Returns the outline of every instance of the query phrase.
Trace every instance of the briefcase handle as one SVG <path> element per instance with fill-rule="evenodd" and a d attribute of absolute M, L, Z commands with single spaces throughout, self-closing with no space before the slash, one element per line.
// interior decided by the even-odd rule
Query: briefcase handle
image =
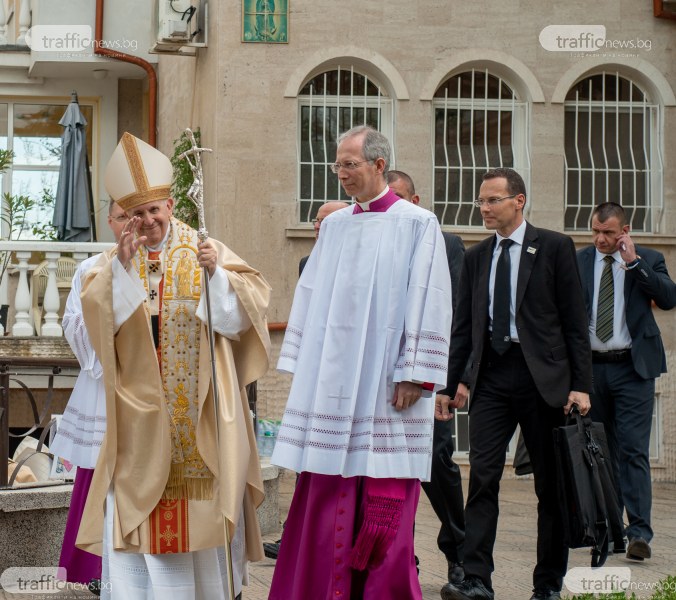
<path fill-rule="evenodd" d="M 567 416 L 566 421 L 566 426 L 575 425 L 581 435 L 584 435 L 587 441 L 587 449 L 595 454 L 596 454 L 600 451 L 600 447 L 594 438 L 592 426 L 593 426 L 593 422 L 590 416 L 581 414 L 577 405 L 573 404 L 572 408 Z"/>

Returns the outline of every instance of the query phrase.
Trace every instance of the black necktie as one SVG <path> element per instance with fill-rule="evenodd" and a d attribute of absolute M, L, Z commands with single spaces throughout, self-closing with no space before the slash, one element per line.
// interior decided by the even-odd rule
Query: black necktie
<path fill-rule="evenodd" d="M 498 258 L 493 291 L 493 313 L 491 347 L 499 354 L 503 354 L 511 347 L 510 323 L 511 281 L 511 264 L 509 247 L 514 243 L 512 239 L 502 239 L 501 244 L 501 252 Z"/>

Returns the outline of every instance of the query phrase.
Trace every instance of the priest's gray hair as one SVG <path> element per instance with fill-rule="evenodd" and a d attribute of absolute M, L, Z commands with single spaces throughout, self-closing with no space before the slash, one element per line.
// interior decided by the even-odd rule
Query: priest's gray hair
<path fill-rule="evenodd" d="M 388 139 L 381 133 L 372 127 L 365 125 L 361 125 L 352 128 L 341 135 L 338 139 L 338 144 L 348 138 L 364 134 L 363 151 L 364 158 L 369 161 L 374 161 L 379 158 L 383 158 L 385 162 L 385 167 L 382 176 L 386 176 L 390 166 L 391 147 Z"/>

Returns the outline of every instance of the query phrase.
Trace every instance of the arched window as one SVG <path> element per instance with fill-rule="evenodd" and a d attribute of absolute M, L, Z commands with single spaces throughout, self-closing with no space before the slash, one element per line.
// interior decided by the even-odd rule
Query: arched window
<path fill-rule="evenodd" d="M 589 230 L 592 210 L 597 204 L 608 201 L 618 202 L 626 209 L 632 231 L 652 231 L 656 224 L 656 208 L 661 202 L 661 183 L 662 165 L 655 133 L 658 129 L 659 109 L 634 82 L 616 73 L 603 72 L 583 79 L 569 90 L 565 103 L 565 226 L 569 230 Z"/>
<path fill-rule="evenodd" d="M 351 68 L 338 67 L 315 76 L 304 85 L 299 96 L 299 165 L 298 170 L 299 188 L 299 222 L 308 223 L 313 219 L 320 205 L 329 200 L 348 200 L 336 176 L 329 167 L 335 160 L 338 136 L 354 126 L 365 124 L 378 129 L 391 139 L 392 125 L 392 103 L 385 90 L 375 81 Z"/>
<path fill-rule="evenodd" d="M 490 168 L 511 167 L 519 171 L 527 183 L 529 171 L 528 144 L 528 104 L 518 100 L 514 91 L 505 81 L 485 70 L 474 69 L 451 77 L 436 90 L 433 101 L 434 137 L 433 153 L 434 165 L 434 211 L 442 225 L 469 226 L 482 226 L 479 208 L 474 207 L 473 202 L 478 194 L 483 173 Z"/>

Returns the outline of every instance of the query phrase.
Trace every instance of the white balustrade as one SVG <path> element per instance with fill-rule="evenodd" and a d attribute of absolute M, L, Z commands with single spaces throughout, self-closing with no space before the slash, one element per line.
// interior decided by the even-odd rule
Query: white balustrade
<path fill-rule="evenodd" d="M 104 242 L 88 243 L 30 241 L 0 241 L 0 255 L 5 252 L 13 252 L 17 262 L 5 273 L 5 278 L 0 284 L 0 291 L 6 290 L 8 301 L 14 308 L 14 323 L 11 329 L 12 336 L 35 336 L 34 320 L 32 305 L 31 290 L 29 286 L 29 276 L 39 260 L 30 260 L 34 253 L 45 257 L 47 261 L 47 282 L 42 302 L 43 322 L 39 328 L 41 336 L 59 337 L 63 335 L 59 314 L 62 304 L 56 272 L 59 258 L 65 253 L 72 255 L 78 264 L 89 256 L 110 249 L 114 244 Z M 17 278 L 16 291 L 12 299 L 12 286 L 8 285 L 8 276 L 10 271 L 14 273 L 11 279 Z"/>
<path fill-rule="evenodd" d="M 58 322 L 59 318 L 58 314 L 60 306 L 60 300 L 56 277 L 57 261 L 60 256 L 60 252 L 46 252 L 48 276 L 43 303 L 43 308 L 45 312 L 44 323 L 41 327 L 41 335 L 49 337 L 60 337 L 64 334 L 62 328 Z"/>
<path fill-rule="evenodd" d="M 31 17 L 32 9 L 30 0 L 20 0 L 19 15 L 19 35 L 16 41 L 17 45 L 26 45 L 26 34 L 31 25 Z"/>
<path fill-rule="evenodd" d="M 7 25 L 7 13 L 5 9 L 5 0 L 0 0 L 0 45 L 4 45 L 8 43 L 6 35 Z"/>
<path fill-rule="evenodd" d="M 30 313 L 31 304 L 31 300 L 28 283 L 28 261 L 31 255 L 31 251 L 17 251 L 16 256 L 18 261 L 19 279 L 15 301 L 15 322 L 12 328 L 12 332 L 13 336 L 32 336 L 34 333 L 32 317 Z"/>

